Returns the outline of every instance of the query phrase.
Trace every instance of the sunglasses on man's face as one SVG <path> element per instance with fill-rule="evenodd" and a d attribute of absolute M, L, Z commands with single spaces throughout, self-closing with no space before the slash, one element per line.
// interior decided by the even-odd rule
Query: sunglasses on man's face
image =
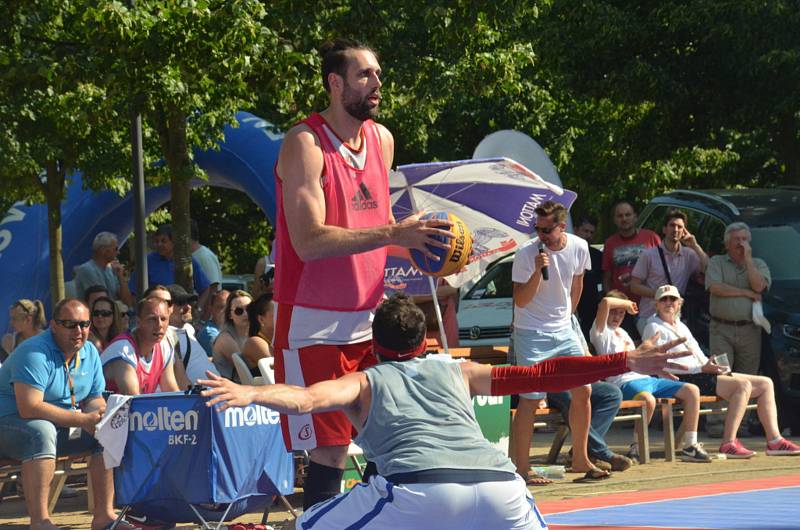
<path fill-rule="evenodd" d="M 245 309 L 244 307 L 238 307 L 234 309 L 233 312 L 235 315 L 240 316 L 244 314 L 246 310 Z"/>
<path fill-rule="evenodd" d="M 542 227 L 537 225 L 535 228 L 536 231 L 541 233 L 548 234 L 552 233 L 558 226 L 559 225 L 555 225 L 551 227 Z"/>
<path fill-rule="evenodd" d="M 58 319 L 54 321 L 61 326 L 68 329 L 73 330 L 77 327 L 79 327 L 82 329 L 88 329 L 91 325 L 91 321 L 85 320 L 87 321 L 63 320 Z"/>
<path fill-rule="evenodd" d="M 114 313 L 110 310 L 96 310 L 92 311 L 92 317 L 111 317 Z"/>

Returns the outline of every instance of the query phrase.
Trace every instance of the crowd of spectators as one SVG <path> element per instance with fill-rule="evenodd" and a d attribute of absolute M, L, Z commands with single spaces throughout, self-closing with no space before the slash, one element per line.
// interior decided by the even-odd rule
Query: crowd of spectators
<path fill-rule="evenodd" d="M 155 235 L 155 251 L 148 256 L 150 286 L 137 301 L 132 290 L 134 281 L 117 259 L 119 249 L 117 236 L 102 231 L 93 239 L 92 258 L 75 268 L 70 295 L 55 306 L 48 321 L 42 301 L 19 299 L 9 309 L 10 331 L 2 337 L 0 376 L 0 458 L 22 461 L 22 485 L 32 528 L 47 530 L 57 528 L 50 521 L 46 499 L 54 471 L 54 457 L 103 450 L 92 436 L 105 408 L 104 391 L 132 395 L 188 389 L 209 372 L 219 374 L 211 355 L 227 361 L 232 353 L 242 353 L 249 363 L 272 355 L 273 310 L 270 275 L 261 278 L 260 287 L 264 294 L 254 301 L 246 291 L 229 292 L 221 289 L 221 272 L 216 254 L 198 242 L 197 225 L 192 223 L 194 293 L 175 284 L 171 227 L 160 227 Z M 89 469 L 93 486 L 93 530 L 105 529 L 116 516 L 113 510 L 113 480 L 100 459 L 92 457 Z M 128 530 L 139 526 L 123 521 L 117 528 Z M 248 326 L 248 315 L 253 315 L 256 326 Z M 225 375 L 234 376 L 229 368 Z"/>

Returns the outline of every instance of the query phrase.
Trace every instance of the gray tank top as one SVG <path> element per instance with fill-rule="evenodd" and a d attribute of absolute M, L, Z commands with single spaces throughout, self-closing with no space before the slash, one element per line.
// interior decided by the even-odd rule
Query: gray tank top
<path fill-rule="evenodd" d="M 475 416 L 468 390 L 465 386 L 459 364 L 451 361 L 416 359 L 408 361 L 382 363 L 365 371 L 371 387 L 372 401 L 366 424 L 355 440 L 363 450 L 367 459 L 376 463 L 379 473 L 384 476 L 435 469 L 493 470 L 515 472 L 515 467 L 503 453 L 491 445 L 482 434 Z"/>

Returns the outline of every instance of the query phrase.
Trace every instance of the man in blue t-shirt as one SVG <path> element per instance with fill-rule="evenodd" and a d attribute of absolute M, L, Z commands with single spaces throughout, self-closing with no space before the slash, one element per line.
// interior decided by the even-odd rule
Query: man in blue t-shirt
<path fill-rule="evenodd" d="M 31 528 L 45 530 L 57 529 L 49 518 L 48 503 L 49 488 L 54 476 L 56 456 L 94 451 L 89 467 L 93 488 L 93 511 L 92 530 L 102 530 L 116 518 L 113 508 L 113 480 L 111 471 L 104 468 L 100 446 L 93 436 L 95 425 L 101 420 L 106 404 L 102 395 L 105 385 L 98 351 L 92 343 L 87 341 L 90 324 L 89 310 L 83 302 L 76 299 L 65 299 L 55 306 L 49 330 L 22 343 L 0 369 L 0 457 L 22 461 L 22 479 Z"/>
<path fill-rule="evenodd" d="M 154 244 L 156 251 L 147 254 L 148 280 L 148 285 L 170 285 L 175 284 L 174 245 L 171 225 L 167 224 L 159 227 L 155 233 Z M 211 283 L 203 271 L 202 267 L 196 259 L 192 257 L 193 279 L 193 287 L 195 292 L 199 294 L 198 306 L 203 308 L 210 292 Z M 134 274 L 132 274 L 129 281 L 129 289 L 134 292 L 136 283 Z"/>

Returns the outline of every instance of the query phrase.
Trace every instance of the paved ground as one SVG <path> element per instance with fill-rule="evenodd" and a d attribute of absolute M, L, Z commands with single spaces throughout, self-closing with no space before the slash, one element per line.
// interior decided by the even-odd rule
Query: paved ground
<path fill-rule="evenodd" d="M 709 464 L 678 463 L 666 463 L 663 458 L 662 435 L 656 429 L 650 429 L 653 463 L 634 467 L 603 482 L 588 484 L 575 484 L 570 481 L 580 475 L 568 473 L 565 478 L 549 486 L 531 488 L 537 500 L 546 504 L 551 501 L 575 498 L 599 496 L 613 493 L 645 491 L 679 486 L 708 484 L 709 491 L 713 491 L 713 484 L 747 478 L 775 477 L 800 473 L 800 457 L 767 457 L 764 452 L 766 442 L 760 437 L 742 438 L 746 445 L 760 454 L 749 460 L 716 460 Z M 55 524 L 76 529 L 89 529 L 90 519 L 86 512 L 86 502 L 85 487 L 81 487 L 84 493 L 77 498 L 60 500 L 53 517 Z M 0 502 L 0 528 L 10 530 L 21 530 L 27 528 L 24 504 L 20 498 L 12 497 Z M 612 447 L 623 453 L 632 437 L 631 430 L 622 426 L 615 426 L 609 437 Z M 543 463 L 552 435 L 537 433 L 531 455 L 534 462 Z M 278 529 L 283 527 L 282 522 L 288 519 L 288 511 L 271 513 L 268 521 Z M 716 453 L 719 441 L 701 437 L 710 453 Z M 260 522 L 260 513 L 240 517 L 240 522 Z M 301 505 L 301 498 L 298 494 L 290 496 L 290 501 L 295 507 Z M 193 528 L 195 525 L 181 525 L 181 528 Z"/>

